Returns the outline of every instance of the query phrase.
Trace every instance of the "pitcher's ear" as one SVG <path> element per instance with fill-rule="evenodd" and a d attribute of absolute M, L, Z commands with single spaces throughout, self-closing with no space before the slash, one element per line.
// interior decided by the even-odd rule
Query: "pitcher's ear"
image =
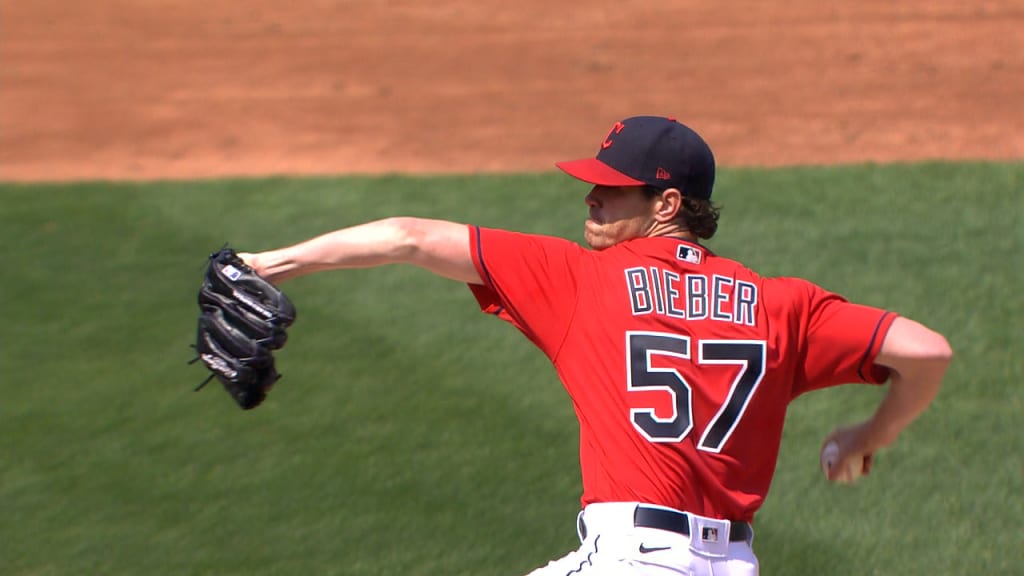
<path fill-rule="evenodd" d="M 681 192 L 675 188 L 670 188 L 663 191 L 656 201 L 656 210 L 654 216 L 658 222 L 668 222 L 675 219 L 682 207 L 683 199 Z"/>

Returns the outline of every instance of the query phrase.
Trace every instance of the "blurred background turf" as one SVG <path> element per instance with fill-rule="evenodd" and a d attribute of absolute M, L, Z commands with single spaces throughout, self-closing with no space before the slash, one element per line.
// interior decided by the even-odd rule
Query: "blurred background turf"
<path fill-rule="evenodd" d="M 243 413 L 216 384 L 193 394 L 206 372 L 188 364 L 196 317 L 195 294 L 207 254 L 227 242 L 242 250 L 269 249 L 346 225 L 396 214 L 433 217 L 580 239 L 586 188 L 555 173 L 511 176 L 246 180 L 136 184 L 0 185 L 0 439 L 0 574 L 520 575 L 575 546 L 574 522 L 579 493 L 575 421 L 568 401 L 544 357 L 510 326 L 478 312 L 468 289 L 409 267 L 328 273 L 285 284 L 300 312 L 288 345 L 277 355 L 283 377 L 263 407 Z M 1024 165 L 986 163 L 721 170 L 715 194 L 725 214 L 711 248 L 767 274 L 803 276 L 852 299 L 904 313 L 948 335 L 957 355 L 937 404 L 880 458 L 875 473 L 853 488 L 825 483 L 816 465 L 819 442 L 834 426 L 868 416 L 882 390 L 850 385 L 801 397 L 791 406 L 776 481 L 754 527 L 763 574 L 1024 574 L 1020 519 L 1024 512 L 1024 435 L 1020 434 L 1024 247 Z"/>

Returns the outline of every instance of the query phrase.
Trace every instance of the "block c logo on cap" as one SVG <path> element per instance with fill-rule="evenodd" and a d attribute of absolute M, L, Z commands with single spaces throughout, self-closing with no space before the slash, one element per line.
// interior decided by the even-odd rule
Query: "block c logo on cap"
<path fill-rule="evenodd" d="M 606 137 L 602 143 L 601 148 L 606 149 L 610 147 L 613 143 L 612 137 L 613 133 L 616 135 L 622 132 L 626 125 L 623 122 L 619 121 L 610 129 Z"/>

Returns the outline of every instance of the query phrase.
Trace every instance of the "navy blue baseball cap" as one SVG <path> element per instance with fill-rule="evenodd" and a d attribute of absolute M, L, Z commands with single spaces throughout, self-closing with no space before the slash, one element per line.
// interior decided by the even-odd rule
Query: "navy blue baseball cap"
<path fill-rule="evenodd" d="M 614 186 L 635 186 L 648 185 L 661 189 L 677 188 L 685 197 L 710 200 L 715 174 L 715 160 L 710 147 L 695 131 L 672 118 L 652 116 L 636 116 L 617 122 L 611 129 L 603 141 L 596 157 L 555 163 L 557 167 L 575 178 L 595 185 Z"/>

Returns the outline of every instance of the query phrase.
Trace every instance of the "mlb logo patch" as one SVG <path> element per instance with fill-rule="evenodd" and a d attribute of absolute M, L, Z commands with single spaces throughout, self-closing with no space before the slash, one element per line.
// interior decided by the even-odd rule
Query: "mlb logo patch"
<path fill-rule="evenodd" d="M 677 259 L 694 264 L 700 264 L 702 260 L 702 251 L 690 246 L 680 244 L 677 249 Z"/>
<path fill-rule="evenodd" d="M 713 527 L 709 527 L 705 526 L 702 529 L 701 537 L 703 541 L 708 542 L 718 542 L 718 529 Z"/>
<path fill-rule="evenodd" d="M 242 275 L 242 272 L 233 266 L 229 264 L 222 269 L 224 273 L 230 280 L 235 281 Z"/>

